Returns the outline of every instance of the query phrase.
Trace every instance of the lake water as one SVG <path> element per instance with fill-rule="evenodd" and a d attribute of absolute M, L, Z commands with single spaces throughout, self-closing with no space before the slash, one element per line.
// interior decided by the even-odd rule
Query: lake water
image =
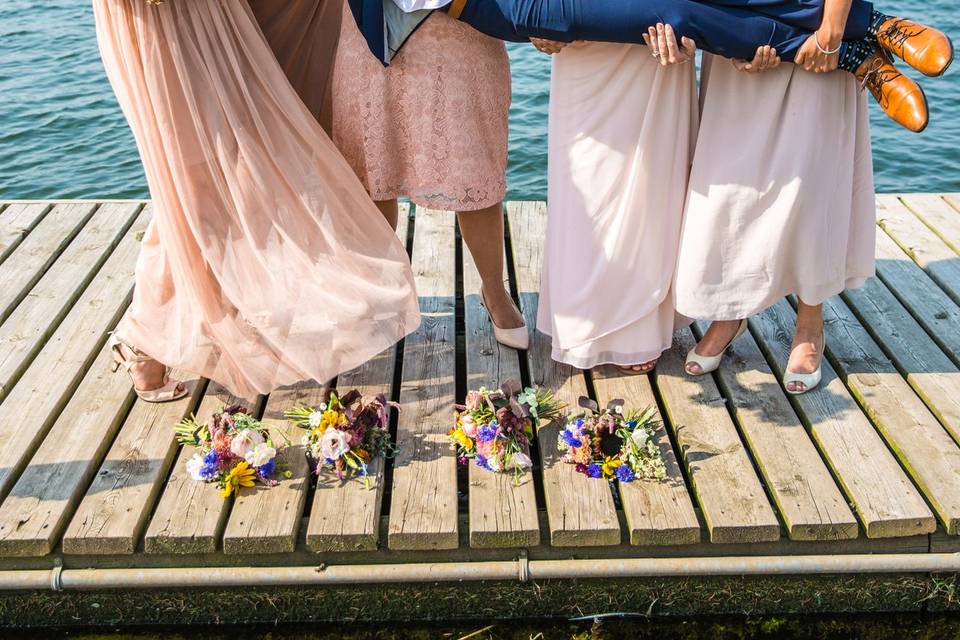
<path fill-rule="evenodd" d="M 103 74 L 96 47 L 90 2 L 82 0 L 1 0 L 0 5 L 0 199 L 99 198 L 140 198 L 148 195 L 132 138 Z M 872 106 L 877 191 L 960 191 L 960 72 L 955 69 L 944 78 L 923 81 L 930 100 L 932 124 L 919 136 L 897 128 Z M 546 107 L 548 99 L 549 58 L 529 46 L 511 45 L 514 79 L 514 102 L 511 114 L 511 156 L 509 188 L 511 198 L 543 199 L 546 192 Z M 960 13 L 955 0 L 893 0 L 881 8 L 927 21 L 960 36 Z"/>

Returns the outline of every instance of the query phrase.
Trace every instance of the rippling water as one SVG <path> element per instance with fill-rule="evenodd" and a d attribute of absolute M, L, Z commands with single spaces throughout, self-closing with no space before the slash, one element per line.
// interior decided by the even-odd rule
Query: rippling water
<path fill-rule="evenodd" d="M 135 146 L 102 71 L 96 47 L 90 3 L 82 0 L 0 0 L 0 198 L 109 198 L 146 197 L 146 189 Z M 931 103 L 932 125 L 921 135 L 910 134 L 889 123 L 875 107 L 872 112 L 877 187 L 879 191 L 960 191 L 960 71 L 954 70 L 944 78 L 923 81 Z M 510 51 L 514 75 L 514 101 L 511 117 L 511 159 L 509 180 L 510 198 L 541 198 L 545 197 L 546 141 L 546 107 L 548 99 L 549 58 L 526 46 L 512 45 Z M 879 6 L 937 24 L 960 39 L 960 11 L 953 0 L 898 0 Z"/>

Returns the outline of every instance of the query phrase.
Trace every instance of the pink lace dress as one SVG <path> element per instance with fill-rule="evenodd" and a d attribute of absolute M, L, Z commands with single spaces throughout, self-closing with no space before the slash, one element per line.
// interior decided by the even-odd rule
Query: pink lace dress
<path fill-rule="evenodd" d="M 374 200 L 380 201 L 405 196 L 420 206 L 459 211 L 478 210 L 498 203 L 504 198 L 511 85 L 509 64 L 504 43 L 482 34 L 439 11 L 430 16 L 413 35 L 389 67 L 383 67 L 369 51 L 345 2 L 341 38 L 336 58 L 333 82 L 333 139 Z"/>

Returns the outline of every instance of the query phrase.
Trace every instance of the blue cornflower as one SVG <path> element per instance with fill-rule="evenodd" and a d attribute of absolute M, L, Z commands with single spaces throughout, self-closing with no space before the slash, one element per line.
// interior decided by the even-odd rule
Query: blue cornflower
<path fill-rule="evenodd" d="M 477 437 L 482 442 L 489 442 L 496 438 L 498 428 L 495 423 L 479 427 Z"/>
<path fill-rule="evenodd" d="M 621 482 L 627 483 L 632 482 L 635 478 L 635 474 L 628 465 L 622 465 L 617 468 L 615 472 L 617 479 Z"/>
<path fill-rule="evenodd" d="M 602 466 L 596 463 L 592 463 L 587 466 L 586 472 L 588 476 L 592 478 L 600 478 L 602 475 Z"/>
<path fill-rule="evenodd" d="M 632 430 L 637 426 L 638 422 L 635 420 L 631 420 L 626 422 L 626 426 L 630 429 Z"/>
<path fill-rule="evenodd" d="M 266 478 L 270 476 L 274 473 L 276 466 L 275 459 L 271 459 L 266 463 L 258 468 L 258 472 L 261 477 Z"/>
<path fill-rule="evenodd" d="M 582 429 L 582 428 L 584 424 L 584 420 L 582 418 L 577 420 L 576 425 L 578 429 Z"/>
<path fill-rule="evenodd" d="M 488 468 L 486 458 L 480 454 L 475 454 L 475 461 L 478 466 L 482 468 Z"/>
<path fill-rule="evenodd" d="M 201 478 L 205 481 L 211 481 L 216 477 L 218 470 L 218 465 L 219 459 L 216 451 L 211 451 L 203 457 L 204 464 L 202 465 L 199 473 Z"/>
<path fill-rule="evenodd" d="M 565 443 L 571 447 L 575 448 L 579 448 L 582 444 L 581 440 L 572 433 L 569 429 L 565 429 L 561 434 L 562 437 Z"/>
<path fill-rule="evenodd" d="M 362 462 L 360 464 L 359 472 L 362 477 L 366 477 L 369 475 L 368 466 L 366 463 Z"/>

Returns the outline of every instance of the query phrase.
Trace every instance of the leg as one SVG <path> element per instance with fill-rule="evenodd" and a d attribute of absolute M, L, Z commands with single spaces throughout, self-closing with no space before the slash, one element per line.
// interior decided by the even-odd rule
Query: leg
<path fill-rule="evenodd" d="M 376 201 L 375 204 L 381 213 L 394 230 L 397 229 L 399 214 L 397 199 L 390 199 L 392 200 L 380 201 Z"/>
<path fill-rule="evenodd" d="M 809 32 L 816 31 L 820 26 L 823 13 L 823 0 L 696 0 L 704 4 L 743 9 L 757 13 Z M 859 40 L 868 37 L 873 13 L 873 3 L 862 0 L 853 0 L 847 22 L 844 40 Z"/>
<path fill-rule="evenodd" d="M 481 279 L 483 296 L 487 310 L 494 324 L 501 329 L 521 328 L 524 324 L 523 318 L 511 297 L 504 287 L 504 246 L 502 240 L 504 236 L 503 214 L 501 203 L 480 210 L 458 213 L 458 222 L 462 237 L 474 260 Z"/>
<path fill-rule="evenodd" d="M 721 355 L 736 337 L 741 324 L 740 319 L 730 321 L 713 321 L 710 326 L 694 350 L 697 355 L 711 358 Z M 705 372 L 699 363 L 690 361 L 686 365 L 686 371 L 692 375 L 701 375 Z"/>
<path fill-rule="evenodd" d="M 797 321 L 796 328 L 790 355 L 787 365 L 787 372 L 806 374 L 812 374 L 819 368 L 823 353 L 824 343 L 824 335 L 822 311 L 822 305 L 808 305 L 798 300 Z M 802 382 L 787 382 L 787 390 L 793 393 L 801 393 L 808 390 Z"/>
<path fill-rule="evenodd" d="M 751 59 L 759 46 L 770 45 L 776 48 L 784 60 L 790 61 L 800 46 L 810 35 L 809 31 L 791 26 L 755 12 L 732 7 L 719 7 L 688 0 L 648 0 L 628 2 L 621 0 L 469 0 L 459 17 L 482 32 L 504 40 L 523 41 L 535 37 L 564 41 L 585 40 L 642 44 L 642 35 L 647 28 L 659 22 L 672 24 L 679 37 L 685 36 L 693 39 L 702 50 L 726 57 Z"/>

